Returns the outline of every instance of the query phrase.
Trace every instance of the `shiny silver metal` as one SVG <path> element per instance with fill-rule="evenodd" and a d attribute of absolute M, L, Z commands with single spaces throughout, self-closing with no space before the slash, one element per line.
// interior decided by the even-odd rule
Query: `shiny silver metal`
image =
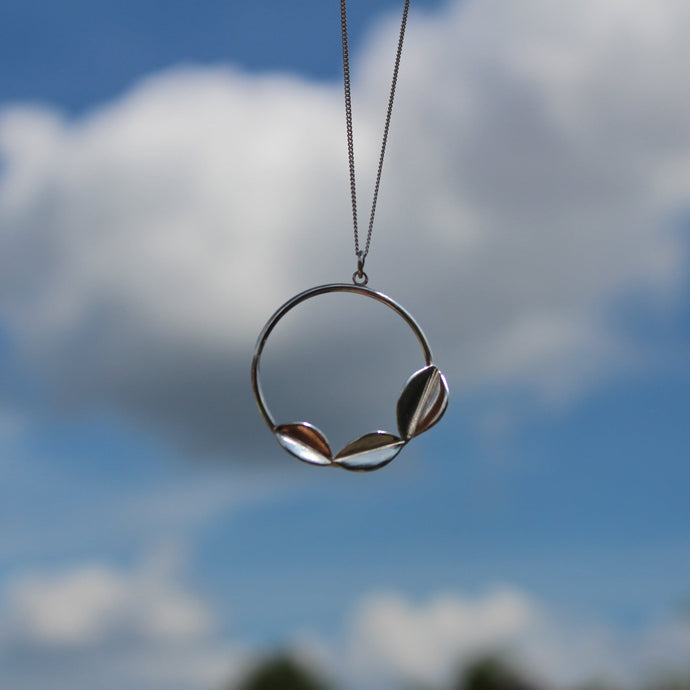
<path fill-rule="evenodd" d="M 363 271 L 354 271 L 352 278 L 353 284 L 357 286 L 366 286 L 368 283 L 368 277 L 367 273 Z"/>
<path fill-rule="evenodd" d="M 407 442 L 430 428 L 441 419 L 448 405 L 448 386 L 445 377 L 433 363 L 431 349 L 423 332 L 409 312 L 391 298 L 364 285 L 336 283 L 315 287 L 298 294 L 280 307 L 270 318 L 259 335 L 252 360 L 251 377 L 254 394 L 261 415 L 281 446 L 291 454 L 309 464 L 339 467 L 353 471 L 371 471 L 387 465 L 397 455 Z M 425 366 L 411 376 L 405 384 L 397 404 L 398 435 L 379 430 L 366 434 L 350 443 L 337 453 L 333 453 L 324 434 L 308 422 L 278 424 L 271 414 L 260 383 L 260 361 L 266 342 L 279 321 L 289 312 L 304 301 L 324 294 L 341 292 L 358 294 L 375 300 L 389 307 L 403 319 L 414 333 L 424 353 Z"/>
<path fill-rule="evenodd" d="M 355 285 L 366 286 L 368 282 L 368 276 L 364 270 L 364 266 L 366 257 L 363 251 L 357 251 L 357 258 L 358 259 L 357 266 L 357 270 L 353 273 L 352 280 Z"/>
<path fill-rule="evenodd" d="M 340 4 L 345 107 L 350 189 L 352 209 L 355 253 L 359 261 L 363 261 L 369 253 L 386 149 L 387 145 L 402 53 L 410 5 L 410 0 L 405 0 L 397 48 L 380 152 L 367 234 L 363 251 L 360 249 L 358 219 L 353 126 L 349 48 L 346 0 L 341 0 Z M 363 270 L 359 264 L 357 273 L 360 280 L 359 284 L 367 284 L 361 281 Z"/>

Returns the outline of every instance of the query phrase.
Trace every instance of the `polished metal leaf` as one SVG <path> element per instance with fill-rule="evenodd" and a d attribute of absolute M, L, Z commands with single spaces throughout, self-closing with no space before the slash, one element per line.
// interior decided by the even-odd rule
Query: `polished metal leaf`
<path fill-rule="evenodd" d="M 446 409 L 448 402 L 448 386 L 445 378 L 435 365 L 428 365 L 411 376 L 405 385 L 398 401 L 397 410 L 398 427 L 401 435 L 405 440 L 409 440 L 427 430 L 441 419 Z"/>
<path fill-rule="evenodd" d="M 274 433 L 279 443 L 291 454 L 307 463 L 318 465 L 332 465 L 332 453 L 329 445 L 323 433 L 311 424 L 305 422 L 300 423 L 281 425 L 276 428 Z"/>
<path fill-rule="evenodd" d="M 353 471 L 369 471 L 378 469 L 392 461 L 405 444 L 403 440 L 392 434 L 382 431 L 377 431 L 365 435 L 348 444 L 334 457 L 334 462 L 344 468 Z"/>

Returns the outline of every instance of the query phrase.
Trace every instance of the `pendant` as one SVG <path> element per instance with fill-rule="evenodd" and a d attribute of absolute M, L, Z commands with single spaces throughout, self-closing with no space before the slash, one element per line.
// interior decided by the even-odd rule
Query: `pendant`
<path fill-rule="evenodd" d="M 431 350 L 424 334 L 409 312 L 389 297 L 360 284 L 342 284 L 338 283 L 315 287 L 298 294 L 280 307 L 267 322 L 258 338 L 253 357 L 251 372 L 253 391 L 259 410 L 278 443 L 289 453 L 308 464 L 340 467 L 347 470 L 360 472 L 376 470 L 390 463 L 410 440 L 431 428 L 441 419 L 448 405 L 448 385 L 444 376 L 433 363 Z M 380 430 L 368 433 L 353 441 L 334 455 L 324 434 L 309 422 L 276 423 L 269 410 L 260 383 L 260 360 L 265 345 L 274 328 L 285 315 L 300 303 L 327 293 L 352 293 L 373 299 L 389 307 L 403 319 L 414 333 L 423 350 L 425 366 L 412 374 L 405 384 L 397 402 L 397 415 L 398 435 Z"/>

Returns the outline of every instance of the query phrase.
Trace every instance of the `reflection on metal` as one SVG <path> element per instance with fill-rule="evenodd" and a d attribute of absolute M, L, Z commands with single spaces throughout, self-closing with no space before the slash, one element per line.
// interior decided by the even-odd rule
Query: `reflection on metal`
<path fill-rule="evenodd" d="M 397 419 L 400 432 L 403 437 L 408 440 L 426 431 L 439 421 L 444 413 L 448 403 L 448 387 L 444 376 L 435 366 L 430 365 L 413 374 L 406 384 L 399 398 L 397 408 Z"/>
<path fill-rule="evenodd" d="M 357 471 L 369 471 L 381 468 L 395 458 L 405 443 L 401 438 L 380 430 L 359 438 L 345 446 L 334 458 L 334 463 L 346 469 Z"/>
<path fill-rule="evenodd" d="M 408 441 L 426 431 L 439 421 L 446 410 L 449 394 L 447 381 L 438 368 L 433 364 L 431 350 L 425 336 L 413 318 L 403 307 L 387 296 L 363 285 L 338 283 L 314 287 L 295 296 L 278 309 L 268 321 L 258 338 L 253 358 L 251 371 L 252 385 L 257 404 L 264 419 L 281 446 L 291 454 L 308 464 L 336 466 L 353 471 L 370 471 L 380 468 L 392 461 Z M 422 348 L 426 365 L 410 377 L 404 387 L 397 404 L 397 417 L 399 436 L 380 430 L 366 434 L 350 443 L 334 455 L 324 434 L 308 422 L 277 424 L 269 411 L 260 383 L 260 361 L 265 344 L 276 325 L 288 312 L 301 303 L 316 296 L 336 292 L 344 292 L 362 295 L 382 303 L 397 313 L 411 328 Z"/>
<path fill-rule="evenodd" d="M 289 452 L 307 463 L 319 465 L 330 465 L 332 461 L 332 453 L 328 443 L 322 432 L 312 425 L 307 423 L 279 425 L 274 432 L 280 444 Z"/>

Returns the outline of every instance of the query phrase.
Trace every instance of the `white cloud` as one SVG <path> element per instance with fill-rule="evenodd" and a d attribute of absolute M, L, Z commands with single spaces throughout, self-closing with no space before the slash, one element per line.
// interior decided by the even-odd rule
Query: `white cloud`
<path fill-rule="evenodd" d="M 69 646 L 98 643 L 109 636 L 123 632 L 147 639 L 163 637 L 178 638 L 194 638 L 207 632 L 210 623 L 208 613 L 201 603 L 155 573 L 138 573 L 134 576 L 115 572 L 103 565 L 95 565 L 54 577 L 29 577 L 16 584 L 9 592 L 13 617 L 23 628 L 28 638 L 44 644 Z"/>
<path fill-rule="evenodd" d="M 399 593 L 381 593 L 368 596 L 357 604 L 348 633 L 345 675 L 350 675 L 354 687 L 386 687 L 404 682 L 414 682 L 442 688 L 463 666 L 484 655 L 497 655 L 506 659 L 524 674 L 542 679 L 556 687 L 573 687 L 597 679 L 610 679 L 635 688 L 660 669 L 688 671 L 687 661 L 690 650 L 690 629 L 673 622 L 657 624 L 633 633 L 600 622 L 580 618 L 577 614 L 552 610 L 523 591 L 502 587 L 473 597 L 454 592 L 439 593 L 424 601 L 414 602 Z"/>
<path fill-rule="evenodd" d="M 181 584 L 175 563 L 159 552 L 148 562 L 130 571 L 118 569 L 106 564 L 85 564 L 57 573 L 24 574 L 7 584 L 2 604 L 4 621 L 0 629 L 0 661 L 3 667 L 3 686 L 11 690 L 36 687 L 51 688 L 135 687 L 144 689 L 173 688 L 184 690 L 204 690 L 221 685 L 242 672 L 247 662 L 239 647 L 220 639 L 208 604 Z"/>
<path fill-rule="evenodd" d="M 13 617 L 22 623 L 28 636 L 41 642 L 56 644 L 84 644 L 92 640 L 97 643 L 103 635 L 107 634 L 109 628 L 118 625 L 114 617 L 127 616 L 121 607 L 127 597 L 126 584 L 121 578 L 102 567 L 91 567 L 76 573 L 71 573 L 54 582 L 48 578 L 26 580 L 16 585 L 10 596 L 13 603 Z"/>
<path fill-rule="evenodd" d="M 374 596 L 361 603 L 355 615 L 351 634 L 353 658 L 357 666 L 368 671 L 386 671 L 422 682 L 440 683 L 447 677 L 451 669 L 462 659 L 466 660 L 504 645 L 524 631 L 536 617 L 532 602 L 520 593 L 509 590 L 499 590 L 480 600 L 463 599 L 453 594 L 440 594 L 425 605 L 415 605 L 396 593 Z"/>
<path fill-rule="evenodd" d="M 499 653 L 524 674 L 536 677 L 558 687 L 574 687 L 595 678 L 621 681 L 628 687 L 637 687 L 660 670 L 689 672 L 690 629 L 681 622 L 657 622 L 633 631 L 586 619 L 576 613 L 556 610 L 515 587 L 498 587 L 473 596 L 454 591 L 439 592 L 416 602 L 400 592 L 371 593 L 354 602 L 350 619 L 337 637 L 327 637 L 302 629 L 282 641 L 288 653 L 323 676 L 335 679 L 343 688 L 395 688 L 409 681 L 442 688 L 457 671 L 483 654 Z M 209 603 L 183 583 L 177 560 L 164 551 L 130 570 L 103 564 L 82 564 L 58 573 L 23 573 L 5 585 L 0 596 L 0 663 L 3 669 L 3 686 L 6 690 L 120 688 L 144 690 L 210 690 L 240 679 L 264 654 L 220 632 Z"/>
<path fill-rule="evenodd" d="M 690 79 L 690 9 L 681 0 L 571 0 L 554 5 L 544 0 L 454 1 L 436 13 L 411 19 L 369 270 L 374 286 L 392 294 L 417 313 L 452 384 L 467 390 L 491 383 L 517 383 L 540 395 L 560 395 L 599 379 L 605 370 L 631 362 L 636 350 L 608 317 L 618 300 L 629 295 L 653 304 L 674 299 L 682 282 L 684 245 L 672 224 L 687 208 L 690 176 L 690 104 L 681 85 Z M 264 320 L 283 299 L 311 284 L 348 278 L 352 267 L 340 88 L 284 77 L 251 75 L 230 69 L 177 69 L 143 81 L 127 95 L 70 123 L 51 110 L 8 105 L 0 111 L 0 318 L 30 371 L 46 384 L 58 405 L 105 405 L 163 429 L 193 446 L 225 449 L 253 444 L 259 423 L 249 398 L 246 370 L 253 340 Z M 290 372 L 309 362 L 313 379 L 327 379 L 368 415 L 376 404 L 361 394 L 383 362 L 397 364 L 393 340 L 366 340 L 371 360 L 355 367 L 350 322 L 331 313 L 329 322 L 301 326 L 309 341 L 293 339 L 284 356 Z M 371 182 L 390 68 L 390 24 L 378 29 L 357 61 L 354 96 L 359 169 L 364 193 Z M 314 395 L 328 397 L 331 389 L 317 382 Z M 330 346 L 345 358 L 323 359 Z M 300 385 L 286 376 L 275 388 Z M 395 376 L 411 374 L 406 364 Z"/>

